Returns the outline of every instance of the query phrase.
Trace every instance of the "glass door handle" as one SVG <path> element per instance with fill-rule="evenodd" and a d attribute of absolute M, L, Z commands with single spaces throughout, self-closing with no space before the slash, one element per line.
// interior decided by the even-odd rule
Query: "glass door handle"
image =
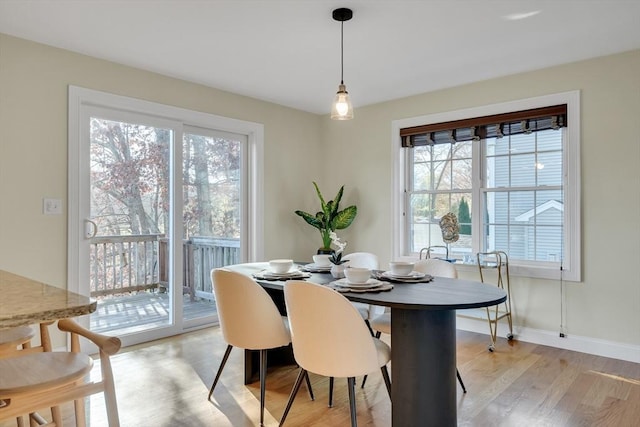
<path fill-rule="evenodd" d="M 85 219 L 85 236 L 88 240 L 96 236 L 98 228 L 96 223 L 88 219 Z"/>

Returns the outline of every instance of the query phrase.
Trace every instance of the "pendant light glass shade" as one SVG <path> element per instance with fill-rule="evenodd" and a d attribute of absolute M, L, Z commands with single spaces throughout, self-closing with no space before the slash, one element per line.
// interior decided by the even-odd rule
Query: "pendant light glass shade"
<path fill-rule="evenodd" d="M 352 105 L 343 79 L 344 71 L 344 22 L 349 20 L 352 18 L 353 14 L 352 10 L 347 8 L 340 8 L 334 10 L 332 14 L 334 20 L 341 23 L 341 82 L 333 102 L 331 112 L 331 119 L 338 120 L 349 120 L 353 118 L 354 114 Z"/>
<path fill-rule="evenodd" d="M 350 100 L 349 95 L 344 84 L 340 84 L 334 100 L 331 112 L 331 119 L 338 120 L 348 120 L 353 118 L 353 108 Z"/>

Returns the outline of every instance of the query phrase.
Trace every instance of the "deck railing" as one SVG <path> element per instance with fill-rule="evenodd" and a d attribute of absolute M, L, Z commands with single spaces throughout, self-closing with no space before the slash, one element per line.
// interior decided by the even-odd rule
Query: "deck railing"
<path fill-rule="evenodd" d="M 168 239 L 159 234 L 149 234 L 145 235 L 113 236 L 95 237 L 91 239 L 90 248 L 91 265 L 90 280 L 91 297 L 104 296 L 151 289 L 166 289 L 169 275 Z M 183 241 L 183 268 L 182 281 L 183 293 L 190 295 L 192 299 L 197 297 L 209 299 L 214 299 L 210 280 L 210 269 L 240 262 L 240 245 L 238 239 L 224 239 L 209 237 L 194 237 Z"/>
<path fill-rule="evenodd" d="M 183 241 L 183 294 L 189 294 L 192 300 L 198 297 L 214 300 L 210 273 L 212 269 L 229 265 L 240 263 L 240 244 L 239 239 L 228 239 L 209 237 L 194 237 Z M 160 280 L 161 286 L 167 286 L 169 274 L 169 265 L 167 261 L 168 239 L 160 238 Z"/>

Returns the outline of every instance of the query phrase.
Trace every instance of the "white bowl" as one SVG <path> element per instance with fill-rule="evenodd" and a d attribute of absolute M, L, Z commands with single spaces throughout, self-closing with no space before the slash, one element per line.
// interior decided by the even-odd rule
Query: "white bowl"
<path fill-rule="evenodd" d="M 327 267 L 331 265 L 329 259 L 331 255 L 325 254 L 317 254 L 319 255 L 314 255 L 313 258 L 314 264 L 318 267 Z"/>
<path fill-rule="evenodd" d="M 269 265 L 272 272 L 280 274 L 287 273 L 293 266 L 293 260 L 289 259 L 275 259 L 269 261 Z"/>
<path fill-rule="evenodd" d="M 389 262 L 390 269 L 392 274 L 397 275 L 401 275 L 405 276 L 410 274 L 413 270 L 414 266 L 414 262 L 395 261 L 397 262 Z"/>
<path fill-rule="evenodd" d="M 346 278 L 349 283 L 366 283 L 371 276 L 371 270 L 366 268 L 347 267 L 349 268 L 345 268 L 344 273 Z"/>

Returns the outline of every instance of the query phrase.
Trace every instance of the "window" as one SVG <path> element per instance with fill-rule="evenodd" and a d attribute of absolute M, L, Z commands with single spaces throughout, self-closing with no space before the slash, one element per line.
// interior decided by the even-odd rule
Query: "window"
<path fill-rule="evenodd" d="M 572 92 L 514 102 L 408 119 L 393 122 L 395 162 L 394 181 L 394 257 L 417 257 L 423 248 L 432 247 L 432 256 L 447 256 L 459 263 L 473 263 L 477 252 L 502 250 L 508 253 L 512 274 L 548 278 L 561 278 L 580 281 L 579 148 L 578 92 Z M 448 212 L 456 213 L 459 223 L 459 238 L 455 243 L 447 244 L 443 241 L 439 221 Z"/>

